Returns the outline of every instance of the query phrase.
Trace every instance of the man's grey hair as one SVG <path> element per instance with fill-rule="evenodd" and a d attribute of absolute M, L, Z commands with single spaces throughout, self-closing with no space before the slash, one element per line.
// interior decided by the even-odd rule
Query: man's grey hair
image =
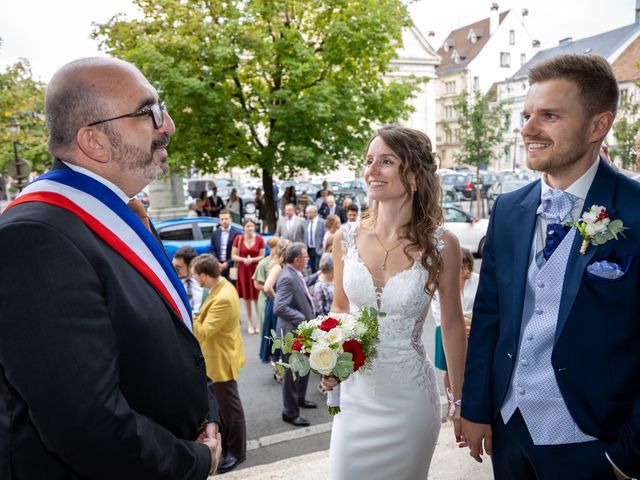
<path fill-rule="evenodd" d="M 305 210 L 307 212 L 312 212 L 317 213 L 317 207 L 314 205 L 308 205 Z"/>
<path fill-rule="evenodd" d="M 305 244 L 301 242 L 293 242 L 288 246 L 284 252 L 283 256 L 284 262 L 288 264 L 292 264 L 295 259 L 302 256 L 303 252 L 307 250 L 307 248 Z"/>

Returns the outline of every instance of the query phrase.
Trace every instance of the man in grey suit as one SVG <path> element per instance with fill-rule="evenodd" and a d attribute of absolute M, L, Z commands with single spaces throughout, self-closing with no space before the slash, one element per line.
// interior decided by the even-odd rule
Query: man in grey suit
<path fill-rule="evenodd" d="M 275 235 L 293 242 L 304 242 L 304 220 L 295 214 L 295 207 L 292 203 L 285 206 L 285 215 L 281 217 L 278 221 Z"/>
<path fill-rule="evenodd" d="M 296 242 L 287 247 L 284 253 L 285 266 L 278 279 L 276 286 L 276 295 L 274 303 L 274 311 L 278 318 L 277 325 L 278 334 L 285 335 L 295 329 L 303 321 L 313 319 L 314 315 L 311 296 L 302 273 L 306 267 L 309 258 L 304 243 Z M 309 376 L 298 377 L 295 381 L 290 370 L 286 370 L 283 382 L 283 405 L 282 420 L 296 426 L 309 426 L 309 421 L 299 415 L 299 408 L 317 408 L 316 404 L 305 399 Z M 284 355 L 283 361 L 288 363 L 288 355 Z"/>
<path fill-rule="evenodd" d="M 323 253 L 323 241 L 325 232 L 323 219 L 319 218 L 317 208 L 313 205 L 306 206 L 306 213 L 307 221 L 305 222 L 304 237 L 304 243 L 306 244 L 309 257 L 309 262 L 311 273 L 318 271 L 320 258 Z"/>

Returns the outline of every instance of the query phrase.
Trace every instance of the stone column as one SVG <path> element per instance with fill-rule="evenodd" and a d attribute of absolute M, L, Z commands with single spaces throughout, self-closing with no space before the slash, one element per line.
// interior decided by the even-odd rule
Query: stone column
<path fill-rule="evenodd" d="M 182 177 L 176 174 L 173 174 L 154 181 L 150 183 L 148 188 L 150 205 L 149 210 L 149 216 L 155 221 L 159 221 L 186 217 L 188 210 L 184 203 L 184 190 Z"/>

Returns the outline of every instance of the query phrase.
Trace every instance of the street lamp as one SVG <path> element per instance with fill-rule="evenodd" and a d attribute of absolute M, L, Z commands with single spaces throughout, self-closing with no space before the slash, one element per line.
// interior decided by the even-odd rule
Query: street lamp
<path fill-rule="evenodd" d="M 514 139 L 513 163 L 512 168 L 512 170 L 515 174 L 516 167 L 517 149 L 517 145 L 518 137 L 520 133 L 520 129 L 516 127 L 516 128 L 513 129 Z"/>
<path fill-rule="evenodd" d="M 20 192 L 26 185 L 27 185 L 31 169 L 31 165 L 25 160 L 19 158 L 18 153 L 18 140 L 20 132 L 20 123 L 17 121 L 10 126 L 9 129 L 14 136 L 13 144 L 14 156 L 13 162 L 8 165 L 8 172 L 10 176 L 18 182 L 16 186 Z"/>

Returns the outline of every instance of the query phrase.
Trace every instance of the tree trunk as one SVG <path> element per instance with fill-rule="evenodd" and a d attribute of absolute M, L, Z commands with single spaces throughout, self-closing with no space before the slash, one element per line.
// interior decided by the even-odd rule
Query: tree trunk
<path fill-rule="evenodd" d="M 476 188 L 475 188 L 477 207 L 477 213 L 476 217 L 481 219 L 481 206 L 482 198 L 481 191 L 482 187 L 481 184 L 480 171 L 480 167 L 478 164 L 476 174 Z"/>
<path fill-rule="evenodd" d="M 273 175 L 264 168 L 262 171 L 262 182 L 264 195 L 265 211 L 265 216 L 263 228 L 263 233 L 271 233 L 275 232 L 276 224 L 276 220 L 275 201 L 273 189 Z"/>

